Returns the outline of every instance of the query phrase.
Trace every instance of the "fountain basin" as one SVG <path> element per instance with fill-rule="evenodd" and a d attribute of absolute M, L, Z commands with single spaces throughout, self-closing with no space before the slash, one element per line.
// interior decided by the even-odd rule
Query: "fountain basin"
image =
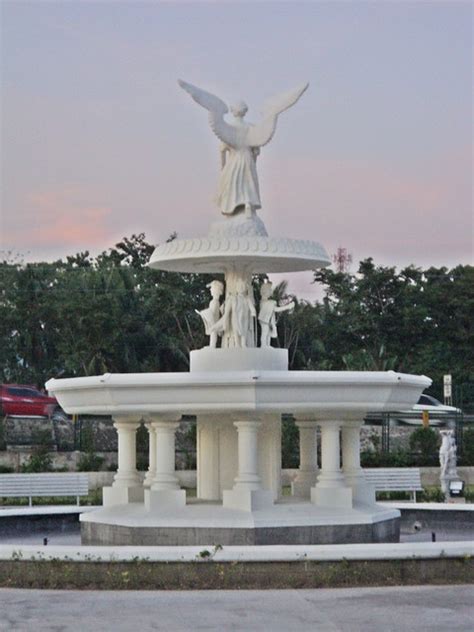
<path fill-rule="evenodd" d="M 62 408 L 70 414 L 125 415 L 132 413 L 170 413 L 205 414 L 250 412 L 269 413 L 311 413 L 315 420 L 363 418 L 369 411 L 379 412 L 409 408 L 415 404 L 421 392 L 431 384 L 430 378 L 393 372 L 313 371 L 265 371 L 249 370 L 216 372 L 116 374 L 65 379 L 51 379 L 46 384 L 47 390 L 57 398 Z"/>

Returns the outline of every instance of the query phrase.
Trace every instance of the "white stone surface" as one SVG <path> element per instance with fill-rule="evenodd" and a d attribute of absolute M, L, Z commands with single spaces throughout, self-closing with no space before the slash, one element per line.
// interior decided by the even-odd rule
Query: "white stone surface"
<path fill-rule="evenodd" d="M 185 506 L 168 506 L 158 507 L 152 512 L 147 510 L 143 504 L 135 503 L 105 507 L 87 514 L 81 514 L 80 521 L 136 527 L 147 527 L 239 528 L 342 525 L 347 524 L 374 524 L 381 521 L 399 517 L 401 513 L 395 508 L 382 506 L 379 504 L 368 507 L 364 505 L 344 507 L 316 506 L 310 502 L 286 497 L 275 503 L 264 504 L 252 509 L 245 509 L 225 506 L 210 502 L 201 502 L 195 499 L 190 500 Z"/>
<path fill-rule="evenodd" d="M 121 414 L 184 413 L 199 414 L 255 412 L 302 413 L 311 414 L 317 421 L 359 419 L 369 411 L 379 412 L 411 407 L 421 392 L 431 384 L 430 378 L 392 372 L 314 371 L 250 371 L 206 372 L 184 373 L 106 374 L 100 376 L 48 380 L 46 386 L 48 391 L 56 396 L 62 408 L 69 414 Z"/>
<path fill-rule="evenodd" d="M 182 240 L 178 239 L 158 245 L 150 259 L 149 267 L 157 269 L 177 272 L 224 273 L 233 268 L 238 260 L 239 265 L 244 267 L 252 274 L 296 272 L 309 270 L 330 265 L 331 261 L 325 249 L 318 242 L 285 238 L 245 236 L 236 238 L 217 238 L 205 237 Z"/>
<path fill-rule="evenodd" d="M 299 431 L 299 440 L 300 464 L 296 478 L 291 483 L 291 492 L 293 496 L 304 498 L 310 498 L 311 494 L 311 488 L 316 484 L 318 470 L 317 463 L 317 422 L 311 419 L 301 419 L 296 419 L 296 425 Z"/>
<path fill-rule="evenodd" d="M 214 349 L 206 347 L 202 349 L 196 350 L 190 352 L 190 373 L 228 371 L 288 371 L 288 350 L 279 348 L 251 348 L 241 349 L 237 348 L 229 349 Z"/>
<path fill-rule="evenodd" d="M 226 546 L 214 552 L 210 546 L 209 551 L 213 554 L 212 559 L 219 562 L 229 562 L 262 561 L 274 562 L 311 560 L 316 561 L 407 559 L 430 559 L 442 557 L 463 558 L 474 555 L 474 542 L 463 542 L 365 544 L 311 545 Z M 13 555 L 21 554 L 23 560 L 51 559 L 85 561 L 131 561 L 142 558 L 152 562 L 197 562 L 204 547 L 200 546 L 165 546 L 157 547 L 125 546 L 121 547 L 105 546 L 51 546 L 15 545 L 0 545 L 0 560 L 11 560 Z"/>
<path fill-rule="evenodd" d="M 221 172 L 217 196 L 217 202 L 222 214 L 231 215 L 243 208 L 247 217 L 251 217 L 255 210 L 261 208 L 259 186 L 256 165 L 256 160 L 262 146 L 270 142 L 275 132 L 279 114 L 295 104 L 310 84 L 305 84 L 289 92 L 275 96 L 266 105 L 263 119 L 258 125 L 250 125 L 244 119 L 248 106 L 242 101 L 230 108 L 234 118 L 230 123 L 223 118 L 229 111 L 227 105 L 218 97 L 180 79 L 179 85 L 200 105 L 209 111 L 209 119 L 212 130 L 221 142 Z"/>

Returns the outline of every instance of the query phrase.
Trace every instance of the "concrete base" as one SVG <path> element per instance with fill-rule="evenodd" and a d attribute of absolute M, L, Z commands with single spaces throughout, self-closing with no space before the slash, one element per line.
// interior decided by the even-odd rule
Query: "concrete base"
<path fill-rule="evenodd" d="M 103 505 L 106 507 L 131 503 L 143 503 L 144 499 L 144 490 L 143 486 L 125 487 L 111 486 L 103 487 Z"/>
<path fill-rule="evenodd" d="M 273 494 L 271 491 L 261 490 L 248 490 L 236 488 L 231 490 L 223 490 L 223 507 L 249 512 L 273 506 Z"/>
<path fill-rule="evenodd" d="M 391 542 L 399 542 L 400 514 L 398 510 L 377 505 L 348 509 L 320 508 L 309 502 L 286 500 L 264 508 L 251 511 L 244 511 L 228 508 L 216 503 L 191 502 L 184 507 L 168 508 L 164 511 L 148 512 L 144 505 L 134 504 L 104 508 L 80 515 L 82 544 L 99 545 L 173 545 L 225 545 L 320 544 Z"/>
<path fill-rule="evenodd" d="M 149 511 L 159 511 L 162 509 L 167 509 L 185 506 L 186 502 L 186 491 L 181 489 L 171 490 L 156 490 L 146 489 L 144 493 L 144 502 L 145 508 Z"/>
<path fill-rule="evenodd" d="M 311 502 L 318 506 L 332 508 L 351 508 L 353 503 L 352 489 L 348 487 L 322 487 L 316 486 L 311 489 Z"/>
<path fill-rule="evenodd" d="M 310 499 L 311 495 L 311 489 L 315 486 L 317 478 L 317 472 L 315 472 L 301 480 L 296 480 L 291 483 L 291 494 L 296 497 Z"/>
<path fill-rule="evenodd" d="M 360 484 L 351 486 L 353 502 L 360 503 L 368 505 L 374 505 L 376 498 L 375 493 L 375 489 L 373 486 L 364 483 Z"/>
<path fill-rule="evenodd" d="M 266 348 L 213 348 L 208 347 L 198 350 L 194 350 L 190 352 L 190 373 L 197 372 L 242 371 L 262 370 L 269 371 L 288 371 L 288 350 L 270 347 Z"/>

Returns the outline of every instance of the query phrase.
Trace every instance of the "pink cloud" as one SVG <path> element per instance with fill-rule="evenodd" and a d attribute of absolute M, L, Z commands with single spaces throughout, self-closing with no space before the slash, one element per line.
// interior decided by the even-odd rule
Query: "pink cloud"
<path fill-rule="evenodd" d="M 110 230 L 107 225 L 107 219 L 111 212 L 110 208 L 89 202 L 82 190 L 72 187 L 60 189 L 40 191 L 28 194 L 23 211 L 17 221 L 12 222 L 5 232 L 5 242 L 9 242 L 32 248 L 40 247 L 55 248 L 59 245 L 75 247 L 92 247 L 102 245 L 107 238 Z"/>

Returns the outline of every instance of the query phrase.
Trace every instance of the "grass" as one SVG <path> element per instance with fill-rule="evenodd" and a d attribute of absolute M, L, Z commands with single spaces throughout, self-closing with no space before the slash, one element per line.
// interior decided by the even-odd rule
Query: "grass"
<path fill-rule="evenodd" d="M 62 505 L 76 505 L 76 496 L 70 496 L 62 497 L 58 496 L 48 497 L 33 497 L 33 506 Z M 97 488 L 99 489 L 90 490 L 88 496 L 80 496 L 80 506 L 102 505 L 102 488 Z M 29 506 L 29 499 L 25 497 L 9 497 L 7 498 L 0 498 L 0 506 Z"/>

